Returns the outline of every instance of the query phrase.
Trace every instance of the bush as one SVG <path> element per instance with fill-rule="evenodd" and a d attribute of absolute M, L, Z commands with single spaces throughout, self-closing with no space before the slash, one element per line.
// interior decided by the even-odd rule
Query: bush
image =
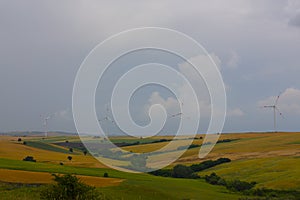
<path fill-rule="evenodd" d="M 219 159 L 215 161 L 211 160 L 208 160 L 198 164 L 194 164 L 189 167 L 195 172 L 198 172 L 215 166 L 223 163 L 231 162 L 232 161 L 228 158 L 219 158 Z"/>
<path fill-rule="evenodd" d="M 69 148 L 69 151 L 72 152 L 73 152 L 73 148 Z"/>
<path fill-rule="evenodd" d="M 72 160 L 72 156 L 68 156 L 67 158 L 70 162 Z"/>
<path fill-rule="evenodd" d="M 27 144 L 25 140 L 23 143 L 23 145 L 26 145 Z"/>
<path fill-rule="evenodd" d="M 191 178 L 193 173 L 194 173 L 194 171 L 190 169 L 190 167 L 183 165 L 177 165 L 173 168 L 173 172 L 172 177 L 177 178 Z"/>
<path fill-rule="evenodd" d="M 248 183 L 248 182 L 237 180 L 232 180 L 234 181 L 230 181 L 226 183 L 226 187 L 228 190 L 241 192 L 242 191 L 248 190 L 252 189 L 255 185 L 255 182 Z"/>
<path fill-rule="evenodd" d="M 24 158 L 23 161 L 36 162 L 36 161 L 32 156 L 28 156 Z"/>
<path fill-rule="evenodd" d="M 225 180 L 221 179 L 222 178 L 217 175 L 215 174 L 217 173 L 213 173 L 209 175 L 206 175 L 205 177 L 205 181 L 210 184 L 215 185 L 224 185 L 226 184 Z"/>
<path fill-rule="evenodd" d="M 88 152 L 86 151 L 88 150 L 84 150 L 83 153 L 85 155 L 87 155 Z"/>
<path fill-rule="evenodd" d="M 87 200 L 85 199 L 94 200 L 99 200 L 104 199 L 102 195 L 95 190 L 95 188 L 87 185 L 81 182 L 76 176 L 71 175 L 67 174 L 69 175 L 57 176 L 59 175 L 53 175 L 54 177 L 55 184 L 52 184 L 47 187 L 41 191 L 40 195 L 41 199 L 48 200 L 80 200 Z"/>
<path fill-rule="evenodd" d="M 23 140 L 20 138 L 18 138 L 18 142 L 21 142 Z"/>
<path fill-rule="evenodd" d="M 128 167 L 135 170 L 137 169 L 141 170 L 139 169 L 147 169 L 146 165 L 147 163 L 147 156 L 142 154 L 140 155 L 136 154 L 130 157 L 130 162 L 132 164 Z"/>
<path fill-rule="evenodd" d="M 106 171 L 103 176 L 104 177 L 108 177 L 108 173 Z"/>
<path fill-rule="evenodd" d="M 150 174 L 157 176 L 168 177 L 172 177 L 173 171 L 172 169 L 161 169 L 154 171 L 150 172 Z"/>
<path fill-rule="evenodd" d="M 226 187 L 228 190 L 241 192 L 250 190 L 251 189 L 255 186 L 256 182 L 251 182 L 251 183 L 243 181 L 237 180 L 230 181 L 226 181 L 220 177 L 215 173 L 211 173 L 210 175 L 206 175 L 205 177 L 205 181 L 213 185 L 221 185 L 226 186 Z"/>

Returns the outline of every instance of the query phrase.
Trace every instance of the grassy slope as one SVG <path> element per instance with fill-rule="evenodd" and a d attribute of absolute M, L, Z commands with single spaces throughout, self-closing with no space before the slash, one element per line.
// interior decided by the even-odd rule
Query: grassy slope
<path fill-rule="evenodd" d="M 223 164 L 204 171 L 198 174 L 203 176 L 210 173 L 214 172 L 226 179 L 239 179 L 247 181 L 254 181 L 258 182 L 257 187 L 264 187 L 276 189 L 293 189 L 300 190 L 300 172 L 299 168 L 300 164 L 300 157 L 277 157 L 275 158 L 258 158 L 254 159 L 242 160 L 233 161 L 232 163 Z"/>
<path fill-rule="evenodd" d="M 47 142 L 43 148 L 37 148 L 22 144 L 22 142 L 17 142 L 18 137 L 14 137 L 0 136 L 0 158 L 4 158 L 17 160 L 21 160 L 27 156 L 32 156 L 39 162 L 59 164 L 61 161 L 66 165 L 78 166 L 87 167 L 96 167 L 105 168 L 106 166 L 96 161 L 96 159 L 90 156 L 84 156 L 80 151 L 78 155 L 68 154 L 51 150 L 46 150 L 49 144 Z M 72 162 L 68 161 L 67 156 L 71 155 L 73 157 Z M 39 143 L 43 141 L 35 138 L 34 142 L 38 142 Z M 27 141 L 32 139 L 26 136 Z M 58 140 L 54 140 L 55 142 Z M 61 147 L 56 147 L 59 148 Z"/>
<path fill-rule="evenodd" d="M 108 172 L 110 177 L 121 178 L 126 180 L 118 186 L 98 189 L 114 199 L 139 199 L 141 196 L 141 199 L 185 199 L 183 198 L 192 199 L 237 199 L 240 197 L 236 194 L 231 194 L 222 187 L 212 186 L 200 180 L 178 179 L 158 177 L 145 174 L 132 174 L 109 169 L 84 168 L 68 166 L 61 166 L 52 164 L 40 163 L 35 163 L 20 161 L 5 159 L 0 159 L 0 168 L 43 172 L 58 173 L 69 173 L 93 176 L 102 176 L 104 172 Z M 39 189 L 31 189 L 28 191 L 21 188 L 16 190 L 16 194 L 20 195 L 24 194 L 30 196 L 32 192 L 32 199 L 36 198 L 35 192 Z M 6 191 L 4 196 L 13 197 L 12 192 Z"/>
<path fill-rule="evenodd" d="M 236 199 L 238 195 L 226 194 L 224 189 L 216 186 L 211 186 L 199 180 L 170 179 L 168 178 L 155 177 L 145 174 L 130 174 L 109 169 L 99 168 L 87 168 L 90 167 L 97 167 L 93 163 L 98 163 L 89 156 L 74 155 L 74 162 L 65 163 L 73 166 L 61 166 L 57 165 L 57 159 L 64 158 L 66 154 L 29 147 L 24 147 L 23 145 L 10 141 L 10 143 L 2 142 L 0 137 L 0 157 L 9 159 L 0 159 L 0 168 L 16 169 L 34 171 L 68 173 L 73 173 L 94 176 L 102 176 L 104 172 L 108 172 L 110 177 L 126 179 L 120 186 L 102 188 L 104 193 L 117 199 L 140 199 L 153 199 L 159 196 L 163 199 L 182 199 L 187 198 L 200 199 L 203 194 L 202 199 Z M 280 189 L 300 189 L 300 183 L 297 178 L 300 172 L 298 169 L 299 164 L 300 142 L 300 133 L 257 133 L 253 134 L 223 134 L 220 139 L 240 139 L 232 142 L 217 144 L 213 150 L 206 159 L 213 159 L 221 157 L 228 157 L 234 160 L 231 163 L 220 165 L 200 173 L 202 175 L 208 174 L 212 172 L 216 172 L 227 179 L 237 178 L 248 181 L 258 181 L 258 187 L 266 187 Z M 203 161 L 196 157 L 200 148 L 195 148 L 187 151 L 176 163 L 187 164 Z M 163 143 L 150 144 L 126 147 L 127 150 L 145 151 L 159 148 Z M 21 158 L 31 152 L 42 160 L 37 160 L 45 163 L 32 163 L 10 160 L 11 159 L 21 160 Z M 58 137 L 56 138 L 48 138 L 45 142 L 49 143 L 58 141 L 71 140 L 77 140 L 77 137 L 67 138 Z M 23 194 L 29 191 L 21 188 L 16 190 Z M 129 140 L 129 138 L 114 138 L 116 141 Z M 195 144 L 201 144 L 202 140 L 195 140 Z M 29 190 L 39 190 L 34 187 Z M 83 163 L 82 159 L 87 159 Z M 50 164 L 46 160 L 50 160 Z M 141 196 L 143 194 L 147 196 Z"/>
<path fill-rule="evenodd" d="M 56 145 L 44 143 L 45 142 L 35 141 L 27 141 L 26 144 L 28 146 L 40 149 L 62 153 L 70 154 L 74 154 L 75 153 L 71 153 L 67 148 L 63 148 Z"/>

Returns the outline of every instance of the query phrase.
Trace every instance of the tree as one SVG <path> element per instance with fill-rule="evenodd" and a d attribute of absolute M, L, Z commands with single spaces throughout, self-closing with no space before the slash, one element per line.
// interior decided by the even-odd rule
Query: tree
<path fill-rule="evenodd" d="M 72 160 L 72 156 L 69 156 L 67 157 L 70 162 Z"/>
<path fill-rule="evenodd" d="M 100 193 L 93 187 L 87 185 L 81 182 L 76 176 L 68 174 L 66 175 L 61 176 L 53 174 L 54 178 L 55 184 L 52 184 L 42 190 L 40 194 L 41 199 L 48 200 L 52 199 L 51 200 L 55 199 L 56 200 L 87 200 L 85 199 L 94 200 L 99 200 L 104 199 L 104 196 Z"/>
<path fill-rule="evenodd" d="M 83 153 L 85 155 L 87 155 L 87 150 L 84 150 Z"/>
<path fill-rule="evenodd" d="M 36 162 L 36 161 L 32 156 L 28 156 L 24 158 L 23 161 L 25 161 Z"/>
<path fill-rule="evenodd" d="M 173 175 L 171 175 L 175 178 L 188 178 L 192 177 L 193 171 L 190 167 L 183 165 L 176 165 L 173 169 Z"/>
<path fill-rule="evenodd" d="M 21 142 L 23 140 L 20 138 L 18 138 L 18 142 Z"/>
<path fill-rule="evenodd" d="M 144 170 L 148 168 L 146 166 L 147 162 L 147 156 L 142 154 L 138 155 L 139 154 L 137 154 L 133 155 L 130 159 L 131 165 L 130 167 L 135 170 Z"/>
<path fill-rule="evenodd" d="M 72 152 L 73 152 L 73 148 L 69 148 L 69 151 Z"/>

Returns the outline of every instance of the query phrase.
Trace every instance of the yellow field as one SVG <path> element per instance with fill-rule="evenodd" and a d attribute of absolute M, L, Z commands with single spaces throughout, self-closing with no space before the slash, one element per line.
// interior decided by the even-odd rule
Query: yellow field
<path fill-rule="evenodd" d="M 226 143 L 221 143 L 217 144 L 209 155 L 204 159 L 200 159 L 197 157 L 198 155 L 199 148 L 191 149 L 184 153 L 184 154 L 176 163 L 189 163 L 200 162 L 204 160 L 220 158 L 221 157 L 225 157 L 229 158 L 233 160 L 245 159 L 258 158 L 263 158 L 293 156 L 300 156 L 300 133 L 251 133 L 247 134 L 225 134 L 221 135 L 220 140 L 227 139 L 240 139 L 238 140 Z"/>
<path fill-rule="evenodd" d="M 70 155 L 74 158 L 69 162 L 67 158 L 68 154 L 50 151 L 45 150 L 24 145 L 17 141 L 18 137 L 2 136 L 0 138 L 0 158 L 6 158 L 10 159 L 21 160 L 27 156 L 32 156 L 39 162 L 43 162 L 59 164 L 61 161 L 66 165 L 86 167 L 93 167 L 106 168 L 106 166 L 100 163 L 95 159 L 91 156 L 84 156 L 83 154 L 79 155 Z M 27 136 L 26 139 L 30 139 Z"/>
<path fill-rule="evenodd" d="M 42 184 L 53 183 L 53 177 L 50 173 L 38 172 L 30 172 L 28 171 L 16 170 L 0 169 L 0 179 L 2 182 L 15 183 L 21 183 Z M 77 177 L 85 183 L 89 185 L 97 187 L 114 186 L 118 185 L 123 181 L 122 179 L 97 177 L 87 176 L 77 175 Z"/>
<path fill-rule="evenodd" d="M 189 164 L 202 162 L 203 160 L 216 159 L 223 157 L 230 158 L 232 162 L 214 167 L 200 173 L 201 176 L 214 172 L 227 179 L 234 178 L 249 181 L 258 181 L 258 187 L 264 187 L 282 189 L 300 189 L 300 182 L 298 179 L 300 172 L 298 168 L 300 165 L 300 132 L 296 133 L 249 133 L 227 134 L 222 134 L 219 140 L 230 139 L 237 139 L 230 142 L 216 144 L 211 153 L 204 159 L 198 159 L 199 147 L 188 150 L 174 163 L 169 167 L 179 164 Z M 6 158 L 16 160 L 21 160 L 27 156 L 33 156 L 38 162 L 58 164 L 62 162 L 66 165 L 93 168 L 107 168 L 102 164 L 90 155 L 84 156 L 80 151 L 80 155 L 71 155 L 73 158 L 71 162 L 66 159 L 69 154 L 45 150 L 24 145 L 17 141 L 18 137 L 0 136 L 0 158 Z M 35 183 L 48 183 L 53 179 L 49 173 L 19 171 L 0 169 L 0 180 L 6 182 Z M 159 143 L 154 143 L 123 147 L 124 150 L 141 153 L 158 150 L 168 144 L 168 142 L 163 142 Z M 106 186 L 120 183 L 123 180 L 117 179 L 111 179 L 95 177 L 87 177 L 81 176 L 82 180 L 91 185 L 100 186 Z M 41 137 L 26 137 L 21 140 L 41 140 Z M 172 139 L 172 135 L 164 137 L 160 136 L 154 139 Z M 122 137 L 114 137 L 114 139 L 121 140 L 129 140 L 132 138 Z M 68 139 L 70 141 L 78 141 L 79 138 L 73 136 Z M 192 144 L 202 144 L 203 140 L 197 139 Z M 181 145 L 186 145 L 185 141 L 178 141 L 174 142 Z M 158 154 L 156 156 L 167 156 L 172 153 Z M 120 161 L 122 165 L 127 165 L 128 161 Z M 52 138 L 49 137 L 46 141 L 49 145 Z M 175 144 L 171 149 L 178 148 Z M 62 137 L 62 142 L 66 139 Z"/>

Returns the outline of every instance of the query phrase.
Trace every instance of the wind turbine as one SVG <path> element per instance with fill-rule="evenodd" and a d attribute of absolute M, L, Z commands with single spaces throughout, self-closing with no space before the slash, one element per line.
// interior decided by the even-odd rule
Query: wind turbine
<path fill-rule="evenodd" d="M 105 117 L 97 121 L 101 122 L 105 121 L 106 122 L 111 122 L 113 125 L 115 123 L 114 120 L 112 120 L 109 116 L 110 108 L 109 110 L 109 106 L 107 103 L 106 108 L 106 113 Z M 107 138 L 109 135 L 109 126 L 107 129 Z"/>
<path fill-rule="evenodd" d="M 52 116 L 50 115 L 49 115 L 45 117 L 44 118 L 41 114 L 42 121 L 43 119 L 43 124 L 45 132 L 45 136 L 47 139 L 48 133 L 48 120 L 50 120 Z"/>
<path fill-rule="evenodd" d="M 276 99 L 273 105 L 266 105 L 262 107 L 265 108 L 269 108 L 273 109 L 274 119 L 274 132 L 277 132 L 276 115 L 276 112 L 278 112 L 280 116 L 284 117 L 283 116 L 283 115 L 278 108 L 278 101 L 281 95 L 281 92 L 276 98 Z"/>
<path fill-rule="evenodd" d="M 179 116 L 180 118 L 182 115 L 186 115 L 184 113 L 180 111 L 180 112 L 173 114 L 168 117 L 170 120 L 170 118 L 174 118 Z M 184 104 L 182 101 L 181 103 L 179 99 L 178 101 L 180 102 L 182 108 L 184 105 Z M 187 117 L 187 119 L 190 119 L 190 117 Z"/>

